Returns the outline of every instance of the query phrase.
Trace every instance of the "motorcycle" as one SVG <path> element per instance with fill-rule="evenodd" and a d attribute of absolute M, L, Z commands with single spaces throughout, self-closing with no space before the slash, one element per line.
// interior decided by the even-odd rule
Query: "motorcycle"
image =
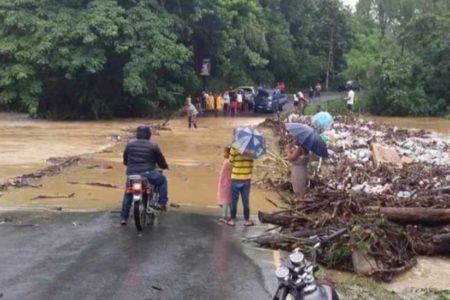
<path fill-rule="evenodd" d="M 139 175 L 128 175 L 127 178 L 127 193 L 132 194 L 133 206 L 133 212 L 136 229 L 139 231 L 143 231 L 144 228 L 148 225 L 153 224 L 156 218 L 156 212 L 162 210 L 158 203 L 159 195 L 157 187 L 149 183 L 146 177 Z"/>
<path fill-rule="evenodd" d="M 296 248 L 275 272 L 278 282 L 278 287 L 272 300 L 283 300 L 287 299 L 300 300 L 339 300 L 340 298 L 336 290 L 327 283 L 317 283 L 314 275 L 319 269 L 316 263 L 316 254 L 319 249 L 328 247 L 332 242 L 347 232 L 347 228 L 344 228 L 331 235 L 320 238 L 316 236 L 312 238 L 314 246 L 312 247 L 311 262 L 307 260 L 299 248 Z"/>

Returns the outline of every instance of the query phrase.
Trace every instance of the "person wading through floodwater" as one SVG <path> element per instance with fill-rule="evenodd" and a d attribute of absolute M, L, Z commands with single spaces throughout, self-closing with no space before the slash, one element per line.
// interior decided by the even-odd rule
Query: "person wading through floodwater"
<path fill-rule="evenodd" d="M 140 175 L 147 178 L 150 184 L 158 187 L 159 193 L 159 204 L 162 211 L 166 211 L 166 207 L 168 200 L 168 195 L 167 178 L 156 168 L 165 169 L 170 169 L 158 145 L 154 144 L 150 142 L 151 132 L 150 127 L 146 126 L 140 126 L 137 128 L 136 139 L 127 144 L 123 154 L 123 162 L 126 167 L 127 165 L 126 175 Z M 128 193 L 125 193 L 122 206 L 121 217 L 121 225 L 126 225 L 132 203 L 132 194 Z"/>
<path fill-rule="evenodd" d="M 188 117 L 188 127 L 189 129 L 193 126 L 192 125 L 197 129 L 197 118 L 198 112 L 194 105 L 188 99 L 186 102 L 186 109 Z"/>

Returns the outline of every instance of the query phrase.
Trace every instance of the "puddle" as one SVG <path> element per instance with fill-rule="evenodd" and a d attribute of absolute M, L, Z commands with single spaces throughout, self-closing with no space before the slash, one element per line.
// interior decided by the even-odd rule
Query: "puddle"
<path fill-rule="evenodd" d="M 450 259 L 443 257 L 418 257 L 418 264 L 411 270 L 395 278 L 393 282 L 386 285 L 386 288 L 398 292 L 400 292 L 406 289 L 416 288 L 425 289 L 432 287 L 438 289 L 446 290 L 450 289 Z"/>

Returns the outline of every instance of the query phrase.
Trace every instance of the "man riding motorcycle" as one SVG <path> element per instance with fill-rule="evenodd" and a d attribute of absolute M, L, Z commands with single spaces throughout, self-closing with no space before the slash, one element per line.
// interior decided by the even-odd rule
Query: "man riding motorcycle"
<path fill-rule="evenodd" d="M 138 174 L 147 178 L 149 183 L 157 187 L 159 191 L 159 204 L 162 211 L 165 211 L 168 200 L 167 178 L 156 168 L 163 169 L 167 169 L 169 168 L 164 156 L 158 146 L 150 142 L 151 132 L 150 127 L 146 126 L 140 126 L 137 128 L 136 139 L 129 142 L 126 147 L 123 154 L 123 163 L 127 166 L 126 175 L 134 175 Z M 122 206 L 121 217 L 121 225 L 126 225 L 132 203 L 132 194 L 125 193 Z"/>

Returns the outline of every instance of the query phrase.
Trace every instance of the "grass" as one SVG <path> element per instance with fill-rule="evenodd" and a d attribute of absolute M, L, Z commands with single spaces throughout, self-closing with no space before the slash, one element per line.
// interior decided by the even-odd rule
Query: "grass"
<path fill-rule="evenodd" d="M 339 99 L 332 100 L 325 102 L 317 103 L 313 103 L 308 105 L 305 110 L 305 113 L 309 115 L 314 115 L 318 110 L 319 105 L 321 109 L 323 111 L 328 111 L 330 114 L 335 115 L 341 115 L 347 113 L 347 106 L 346 102 L 343 98 L 339 98 Z"/>
<path fill-rule="evenodd" d="M 318 106 L 320 106 L 321 110 L 329 112 L 332 115 L 343 115 L 348 114 L 347 103 L 343 96 L 339 98 L 335 99 L 324 102 L 316 103 L 311 103 L 306 107 L 305 112 L 308 115 L 312 115 L 316 114 L 318 110 Z M 367 112 L 368 106 L 360 97 L 356 97 L 355 104 L 353 108 L 353 112 L 359 114 L 363 114 Z"/>

